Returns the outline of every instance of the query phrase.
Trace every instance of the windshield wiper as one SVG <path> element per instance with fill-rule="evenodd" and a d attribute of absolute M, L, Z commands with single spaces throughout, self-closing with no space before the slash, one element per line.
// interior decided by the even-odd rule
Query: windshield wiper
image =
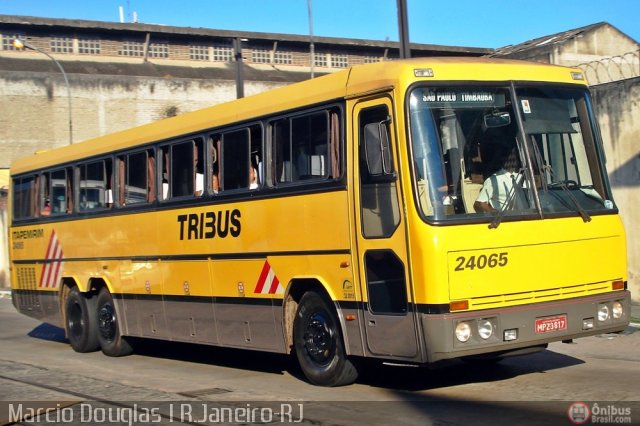
<path fill-rule="evenodd" d="M 520 169 L 515 176 L 511 175 L 512 182 L 511 187 L 508 194 L 504 205 L 498 212 L 490 224 L 488 229 L 496 229 L 501 223 L 506 211 L 511 209 L 512 204 L 514 203 L 516 194 L 518 190 L 522 190 L 521 182 L 524 178 L 524 169 Z"/>
<path fill-rule="evenodd" d="M 565 181 L 558 181 L 551 184 L 553 188 L 559 188 L 563 190 L 563 191 L 569 198 L 575 206 L 576 210 L 582 218 L 585 223 L 592 220 L 590 215 L 584 209 L 580 204 L 566 184 Z M 548 170 L 550 171 L 552 178 L 554 175 L 552 168 L 548 165 Z"/>

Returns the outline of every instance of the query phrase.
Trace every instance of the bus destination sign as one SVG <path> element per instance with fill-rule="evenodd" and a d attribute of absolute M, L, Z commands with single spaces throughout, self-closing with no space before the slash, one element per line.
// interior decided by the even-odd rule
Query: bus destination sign
<path fill-rule="evenodd" d="M 487 108 L 494 107 L 499 108 L 505 106 L 505 95 L 502 93 L 496 93 L 491 91 L 473 90 L 457 90 L 443 89 L 441 90 L 427 89 L 422 92 L 422 101 L 433 108 Z"/>

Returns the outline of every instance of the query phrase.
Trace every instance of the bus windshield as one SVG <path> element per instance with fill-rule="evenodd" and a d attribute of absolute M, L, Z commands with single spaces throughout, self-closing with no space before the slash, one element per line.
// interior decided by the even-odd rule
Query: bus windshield
<path fill-rule="evenodd" d="M 493 220 L 504 217 L 529 218 L 580 215 L 586 221 L 590 220 L 590 214 L 611 211 L 614 207 L 606 182 L 596 138 L 587 90 L 555 86 L 525 86 L 516 88 L 483 86 L 416 87 L 409 94 L 409 114 L 414 186 L 419 208 L 426 219 L 435 221 L 467 218 Z"/>

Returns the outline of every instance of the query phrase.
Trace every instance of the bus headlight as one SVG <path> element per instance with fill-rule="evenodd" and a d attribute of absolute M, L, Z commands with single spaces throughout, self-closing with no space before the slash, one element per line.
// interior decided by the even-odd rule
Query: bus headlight
<path fill-rule="evenodd" d="M 455 330 L 455 334 L 457 339 L 461 342 L 467 342 L 471 336 L 471 328 L 469 324 L 465 322 L 459 322 L 456 327 Z"/>
<path fill-rule="evenodd" d="M 481 338 L 485 340 L 488 339 L 492 336 L 493 332 L 493 325 L 490 320 L 485 319 L 483 320 L 478 321 L 478 333 Z"/>
<path fill-rule="evenodd" d="M 623 316 L 624 312 L 623 304 L 617 301 L 612 303 L 612 317 L 615 319 L 619 319 Z"/>
<path fill-rule="evenodd" d="M 606 304 L 599 304 L 598 307 L 598 321 L 603 322 L 608 320 L 610 315 L 609 308 Z"/>

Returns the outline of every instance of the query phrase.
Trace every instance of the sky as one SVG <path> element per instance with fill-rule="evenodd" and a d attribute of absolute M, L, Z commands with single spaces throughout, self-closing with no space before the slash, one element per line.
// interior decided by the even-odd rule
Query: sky
<path fill-rule="evenodd" d="M 519 43 L 535 38 L 603 21 L 607 22 L 634 39 L 640 42 L 640 0 L 407 0 L 410 42 L 417 43 L 472 47 L 496 48 Z M 0 0 L 0 14 L 119 22 L 119 6 L 123 8 L 125 22 L 132 22 L 135 13 L 141 23 L 186 27 L 305 35 L 309 33 L 309 0 L 40 0 Z M 313 32 L 315 36 L 398 41 L 397 0 L 312 0 Z"/>

